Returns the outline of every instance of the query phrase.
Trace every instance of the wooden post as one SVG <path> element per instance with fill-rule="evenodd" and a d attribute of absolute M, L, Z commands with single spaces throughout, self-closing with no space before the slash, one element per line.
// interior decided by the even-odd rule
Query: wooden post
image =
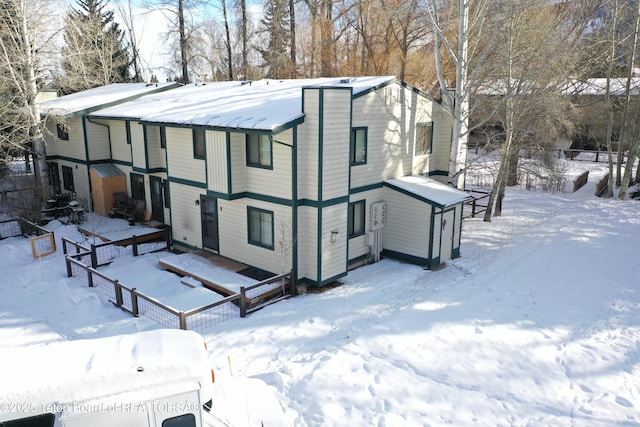
<path fill-rule="evenodd" d="M 92 244 L 91 247 L 91 267 L 93 268 L 97 268 L 98 263 L 97 262 L 97 253 L 95 244 Z"/>
<path fill-rule="evenodd" d="M 240 295 L 241 293 L 240 302 L 240 317 L 242 318 L 246 317 L 247 306 L 246 301 L 246 293 L 245 288 L 243 285 L 240 289 Z"/>
<path fill-rule="evenodd" d="M 476 199 L 477 198 L 473 197 L 472 204 L 472 218 L 475 218 L 476 210 Z"/>
<path fill-rule="evenodd" d="M 181 311 L 179 314 L 180 324 L 180 329 L 184 330 L 188 330 L 187 329 L 186 317 L 185 312 Z"/>
<path fill-rule="evenodd" d="M 116 303 L 117 307 L 121 307 L 123 304 L 123 300 L 122 289 L 119 284 L 118 280 L 117 279 L 113 281 L 116 297 Z"/>
<path fill-rule="evenodd" d="M 67 277 L 72 277 L 73 273 L 72 271 L 71 262 L 68 256 L 65 256 L 66 267 L 67 271 Z"/>
<path fill-rule="evenodd" d="M 139 317 L 138 297 L 138 295 L 135 287 L 131 291 L 132 309 L 134 316 Z"/>
<path fill-rule="evenodd" d="M 133 234 L 132 238 L 133 256 L 136 257 L 138 256 L 138 249 L 137 236 Z"/>
<path fill-rule="evenodd" d="M 87 268 L 88 286 L 93 288 L 94 286 L 93 275 L 93 271 L 89 268 Z"/>
<path fill-rule="evenodd" d="M 166 241 L 167 247 L 166 245 L 166 250 L 169 251 L 171 250 L 171 226 L 167 226 L 164 230 L 165 230 L 165 235 Z"/>

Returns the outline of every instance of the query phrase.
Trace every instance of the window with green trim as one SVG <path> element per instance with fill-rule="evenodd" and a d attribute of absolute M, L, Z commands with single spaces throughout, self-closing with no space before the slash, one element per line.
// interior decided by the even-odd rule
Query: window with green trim
<path fill-rule="evenodd" d="M 349 204 L 348 233 L 349 237 L 355 237 L 364 234 L 365 226 L 365 210 L 366 204 L 364 200 L 356 202 Z"/>
<path fill-rule="evenodd" d="M 140 174 L 130 173 L 131 189 L 131 195 L 132 199 L 139 200 L 146 200 L 145 185 L 144 176 Z"/>
<path fill-rule="evenodd" d="M 63 188 L 68 191 L 75 191 L 73 172 L 72 168 L 68 166 L 62 166 Z"/>
<path fill-rule="evenodd" d="M 367 161 L 367 145 L 368 131 L 366 127 L 360 127 L 358 128 L 353 128 L 351 132 L 351 148 L 350 159 L 351 165 L 365 164 Z"/>
<path fill-rule="evenodd" d="M 126 143 L 130 145 L 132 141 L 131 138 L 131 131 L 130 122 L 126 120 L 125 125 Z"/>
<path fill-rule="evenodd" d="M 250 244 L 252 244 L 270 249 L 274 249 L 274 219 L 273 212 L 257 208 L 247 207 L 248 217 L 248 240 Z"/>
<path fill-rule="evenodd" d="M 64 126 L 60 124 L 56 124 L 57 134 L 58 139 L 63 140 L 69 140 L 69 136 L 68 131 Z"/>
<path fill-rule="evenodd" d="M 272 168 L 272 142 L 269 135 L 247 134 L 246 139 L 247 165 L 249 166 L 267 168 Z"/>
<path fill-rule="evenodd" d="M 199 159 L 205 159 L 205 133 L 204 129 L 193 129 L 192 134 L 193 142 L 194 158 Z"/>
<path fill-rule="evenodd" d="M 160 139 L 160 148 L 165 149 L 166 147 L 166 129 L 164 126 L 160 126 L 162 127 L 159 127 Z"/>
<path fill-rule="evenodd" d="M 421 123 L 417 123 L 416 128 L 416 134 L 415 155 L 417 156 L 431 153 L 432 148 L 433 128 L 433 122 L 423 122 Z"/>

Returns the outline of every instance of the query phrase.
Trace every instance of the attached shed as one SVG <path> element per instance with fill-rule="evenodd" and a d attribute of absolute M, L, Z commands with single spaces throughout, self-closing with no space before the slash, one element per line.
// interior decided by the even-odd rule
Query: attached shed
<path fill-rule="evenodd" d="M 91 166 L 90 171 L 92 190 L 94 211 L 100 215 L 107 216 L 113 207 L 113 202 L 114 194 L 121 192 L 126 194 L 127 190 L 126 175 L 113 164 L 97 164 Z"/>
<path fill-rule="evenodd" d="M 425 177 L 419 176 L 407 176 L 400 178 L 384 181 L 383 194 L 387 204 L 386 220 L 383 232 L 383 255 L 432 268 L 460 255 L 460 248 L 463 204 L 469 197 L 467 193 Z"/>

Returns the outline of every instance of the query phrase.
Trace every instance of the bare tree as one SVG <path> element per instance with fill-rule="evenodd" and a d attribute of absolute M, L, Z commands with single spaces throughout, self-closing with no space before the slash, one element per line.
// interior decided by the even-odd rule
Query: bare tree
<path fill-rule="evenodd" d="M 131 61 L 130 61 L 133 73 L 132 80 L 135 82 L 144 82 L 143 69 L 140 55 L 139 32 L 139 27 L 136 21 L 136 17 L 133 11 L 131 0 L 113 0 L 121 20 L 125 28 L 128 47 L 130 55 Z"/>

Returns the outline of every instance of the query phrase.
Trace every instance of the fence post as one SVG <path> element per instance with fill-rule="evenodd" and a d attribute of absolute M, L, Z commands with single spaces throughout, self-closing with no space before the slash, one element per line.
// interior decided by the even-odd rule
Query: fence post
<path fill-rule="evenodd" d="M 91 267 L 93 268 L 97 268 L 98 263 L 97 260 L 97 253 L 95 244 L 91 244 Z"/>
<path fill-rule="evenodd" d="M 167 226 L 165 229 L 165 231 L 166 237 L 165 235 L 167 247 L 166 248 L 167 251 L 170 251 L 171 247 L 171 226 Z"/>
<path fill-rule="evenodd" d="M 63 255 L 67 255 L 67 243 L 65 238 L 63 236 L 61 240 L 62 241 L 63 251 Z"/>
<path fill-rule="evenodd" d="M 476 210 L 476 199 L 477 198 L 473 197 L 472 204 L 472 218 L 475 218 Z"/>
<path fill-rule="evenodd" d="M 600 150 L 598 150 L 600 149 L 596 150 L 596 155 L 595 160 L 596 164 L 599 160 L 599 156 Z"/>
<path fill-rule="evenodd" d="M 88 286 L 90 287 L 94 287 L 93 272 L 91 269 L 87 268 Z"/>
<path fill-rule="evenodd" d="M 137 293 L 136 288 L 132 288 L 131 293 L 132 309 L 134 316 L 139 317 L 138 297 Z"/>
<path fill-rule="evenodd" d="M 246 293 L 245 288 L 243 285 L 240 289 L 240 295 L 241 293 L 240 302 L 240 317 L 242 318 L 246 317 L 247 306 L 246 301 Z"/>
<path fill-rule="evenodd" d="M 181 311 L 179 314 L 180 325 L 180 329 L 185 330 L 187 330 L 186 317 L 185 312 Z"/>
<path fill-rule="evenodd" d="M 136 257 L 138 256 L 138 249 L 137 236 L 133 234 L 132 238 L 133 256 Z"/>
<path fill-rule="evenodd" d="M 68 256 L 65 256 L 66 267 L 67 271 L 67 277 L 72 277 L 73 275 L 71 264 L 71 261 L 70 261 Z"/>
<path fill-rule="evenodd" d="M 114 284 L 116 299 L 116 305 L 120 308 L 123 304 L 123 300 L 122 289 L 119 284 L 118 280 L 117 279 L 112 283 Z"/>
<path fill-rule="evenodd" d="M 291 269 L 289 278 L 291 286 L 291 295 L 296 295 L 296 285 L 294 281 L 294 271 L 295 270 Z"/>

